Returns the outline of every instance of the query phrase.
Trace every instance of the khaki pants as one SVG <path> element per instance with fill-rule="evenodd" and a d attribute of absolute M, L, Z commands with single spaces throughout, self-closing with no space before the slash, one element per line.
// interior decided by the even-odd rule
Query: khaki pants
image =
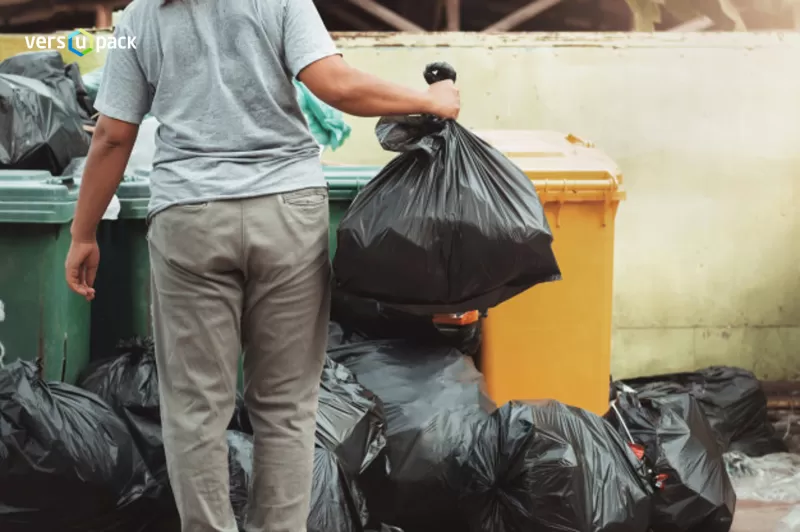
<path fill-rule="evenodd" d="M 149 230 L 155 339 L 164 442 L 170 479 L 181 518 L 183 532 L 238 532 L 229 500 L 226 429 L 234 410 L 239 353 L 244 349 L 245 398 L 254 430 L 254 470 L 246 531 L 251 532 L 305 532 L 311 488 L 315 423 L 320 377 L 325 355 L 329 309 L 328 200 L 326 188 L 316 188 L 262 197 L 169 208 L 154 216 Z"/>

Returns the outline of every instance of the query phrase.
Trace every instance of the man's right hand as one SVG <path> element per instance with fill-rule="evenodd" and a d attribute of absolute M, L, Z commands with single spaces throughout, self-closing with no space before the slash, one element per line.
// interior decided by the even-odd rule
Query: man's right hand
<path fill-rule="evenodd" d="M 445 119 L 457 119 L 460 112 L 460 94 L 459 90 L 451 80 L 440 81 L 429 86 L 428 93 L 431 99 L 431 108 L 430 113 Z"/>

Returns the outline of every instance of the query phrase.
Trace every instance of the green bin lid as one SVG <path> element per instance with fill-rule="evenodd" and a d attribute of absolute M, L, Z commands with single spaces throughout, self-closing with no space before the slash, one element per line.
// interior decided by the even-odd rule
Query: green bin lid
<path fill-rule="evenodd" d="M 382 168 L 378 166 L 323 166 L 325 178 L 329 187 L 329 196 L 332 201 L 352 201 L 363 188 Z"/>
<path fill-rule="evenodd" d="M 71 176 L 56 177 L 46 171 L 38 170 L 0 170 L 0 223 L 47 224 L 63 224 L 71 222 L 74 216 L 79 188 Z"/>
<path fill-rule="evenodd" d="M 150 197 L 150 170 L 136 169 L 132 175 L 125 175 L 116 192 L 117 196 L 120 201 L 120 211 L 119 218 L 124 219 L 146 219 L 148 212 Z"/>

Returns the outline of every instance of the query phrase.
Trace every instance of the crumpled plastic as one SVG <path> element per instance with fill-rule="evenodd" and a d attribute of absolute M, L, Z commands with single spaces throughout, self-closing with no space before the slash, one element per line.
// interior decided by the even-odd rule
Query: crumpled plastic
<path fill-rule="evenodd" d="M 294 85 L 297 92 L 297 100 L 309 126 L 310 131 L 320 145 L 330 147 L 335 151 L 348 139 L 351 133 L 351 128 L 344 120 L 343 114 L 325 103 L 318 98 L 300 81 L 294 79 Z"/>
<path fill-rule="evenodd" d="M 498 409 L 478 430 L 473 448 L 461 468 L 462 510 L 469 518 L 470 532 L 547 531 L 580 532 L 648 532 L 650 519 L 650 493 L 632 465 L 630 451 L 612 428 L 596 415 L 555 401 L 511 402 Z"/>
<path fill-rule="evenodd" d="M 41 81 L 16 75 L 0 74 L 0 127 L 0 169 L 31 169 L 46 170 L 55 175 L 60 175 L 73 158 L 85 156 L 88 152 L 91 138 L 83 129 L 80 116 L 74 109 L 63 103 L 59 95 Z"/>
<path fill-rule="evenodd" d="M 655 397 L 638 397 L 634 392 L 622 391 L 605 417 L 631 446 L 643 446 L 643 461 L 648 471 L 649 480 L 654 485 L 652 525 L 653 532 L 728 532 L 732 524 L 737 498 L 730 480 L 714 433 L 697 401 L 690 394 L 684 393 Z"/>
<path fill-rule="evenodd" d="M 485 393 L 482 376 L 476 369 L 471 359 L 453 348 L 420 346 L 401 340 L 371 341 L 356 341 L 352 338 L 328 350 L 329 357 L 347 367 L 361 384 L 374 393 L 382 402 L 386 417 L 388 469 L 371 471 L 361 479 L 373 519 L 416 532 L 440 532 L 444 530 L 467 530 L 467 521 L 460 505 L 461 487 L 458 466 L 469 453 L 477 429 L 496 407 Z"/>
<path fill-rule="evenodd" d="M 167 512 L 176 510 L 169 482 L 162 433 L 157 369 L 152 338 L 133 338 L 119 343 L 115 352 L 87 367 L 78 379 L 79 386 L 96 394 L 108 403 L 125 423 L 151 475 L 151 481 L 148 485 L 148 494 Z M 241 431 L 247 428 L 241 426 L 243 416 L 241 399 L 238 399 L 236 409 L 228 429 Z"/>
<path fill-rule="evenodd" d="M 712 427 L 723 452 L 740 451 L 752 457 L 787 451 L 786 445 L 777 435 L 767 416 L 767 399 L 759 381 L 751 372 L 740 368 L 720 366 L 714 366 L 695 372 L 678 373 L 621 380 L 624 384 L 636 391 L 642 399 L 660 397 L 673 394 L 689 393 L 697 400 Z"/>
<path fill-rule="evenodd" d="M 336 253 L 333 264 L 337 288 L 351 295 L 375 300 L 388 307 L 415 314 L 457 313 L 491 308 L 538 284 L 558 280 L 562 277 L 551 246 L 552 234 L 534 186 L 526 175 L 504 155 L 453 120 L 442 120 L 428 116 L 381 118 L 375 131 L 384 149 L 402 152 L 367 184 L 351 204 L 338 227 Z"/>
<path fill-rule="evenodd" d="M 248 500 L 249 489 L 252 477 L 253 457 L 253 442 L 251 436 L 238 431 L 228 430 L 227 435 L 229 476 L 230 480 L 230 499 L 239 530 L 244 530 Z"/>
<path fill-rule="evenodd" d="M 59 99 L 64 108 L 78 116 L 83 123 L 92 125 L 95 112 L 82 79 L 77 63 L 66 65 L 60 53 L 56 51 L 33 51 L 15 55 L 0 62 L 0 74 L 10 74 L 38 80 L 48 86 Z"/>
<path fill-rule="evenodd" d="M 782 502 L 800 504 L 800 455 L 785 453 L 779 453 L 757 457 L 750 457 L 740 452 L 731 452 L 724 455 L 725 463 L 735 490 L 739 499 L 766 502 Z"/>
<path fill-rule="evenodd" d="M 47 383 L 40 379 L 38 368 L 30 362 L 17 361 L 0 370 L 0 508 L 0 528 L 5 532 L 19 532 L 35 530 L 85 532 L 140 531 L 147 523 L 149 512 L 137 511 L 136 505 L 142 501 L 148 484 L 148 473 L 128 429 L 107 404 L 94 394 L 60 382 Z"/>

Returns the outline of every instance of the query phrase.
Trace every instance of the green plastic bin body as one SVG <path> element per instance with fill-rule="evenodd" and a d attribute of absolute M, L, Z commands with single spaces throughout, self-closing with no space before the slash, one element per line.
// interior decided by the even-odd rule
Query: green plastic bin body
<path fill-rule="evenodd" d="M 90 326 L 90 304 L 69 289 L 65 281 L 64 264 L 71 240 L 69 228 L 74 215 L 78 187 L 71 179 L 54 177 L 48 172 L 34 171 L 0 170 L 0 350 L 5 363 L 20 359 L 40 363 L 45 380 L 64 380 L 73 384 L 89 360 Z"/>
<path fill-rule="evenodd" d="M 99 226 L 97 235 L 101 258 L 95 285 L 97 291 L 91 312 L 91 359 L 96 360 L 112 355 L 118 341 L 136 336 L 152 336 L 150 281 L 150 265 L 147 238 L 147 214 L 150 195 L 148 174 L 143 171 L 131 176 L 125 176 L 116 193 L 120 203 L 120 212 L 117 220 L 103 220 Z"/>
<path fill-rule="evenodd" d="M 333 260 L 337 244 L 337 228 L 354 198 L 363 188 L 381 169 L 380 167 L 370 166 L 325 167 L 325 175 L 329 188 L 329 200 L 330 222 L 329 226 L 330 256 Z"/>

